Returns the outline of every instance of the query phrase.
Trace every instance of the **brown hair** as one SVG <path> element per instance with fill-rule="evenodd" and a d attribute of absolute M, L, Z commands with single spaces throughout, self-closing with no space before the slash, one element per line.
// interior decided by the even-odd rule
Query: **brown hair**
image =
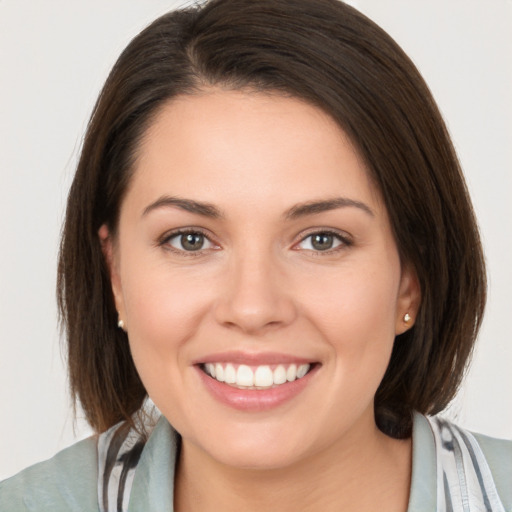
<path fill-rule="evenodd" d="M 462 173 L 443 120 L 428 89 L 412 62 L 386 33 L 359 12 L 337 0 L 213 0 L 201 6 L 168 13 L 151 24 L 130 43 L 112 69 L 93 112 L 69 196 L 60 254 L 58 286 L 59 307 L 67 333 L 71 393 L 81 404 L 90 424 L 99 432 L 139 411 L 146 393 L 132 360 L 125 333 L 116 327 L 117 317 L 108 274 L 97 231 L 104 222 L 115 235 L 121 201 L 129 183 L 138 143 L 163 103 L 180 94 L 192 94 L 211 84 L 232 89 L 248 88 L 285 93 L 308 101 L 332 115 L 359 150 L 384 199 L 402 260 L 415 268 L 422 291 L 421 305 L 414 327 L 396 338 L 390 364 L 375 397 L 376 420 L 382 431 L 397 438 L 410 435 L 411 412 L 436 413 L 445 408 L 455 394 L 467 364 L 482 317 L 485 300 L 485 269 L 478 231 Z"/>

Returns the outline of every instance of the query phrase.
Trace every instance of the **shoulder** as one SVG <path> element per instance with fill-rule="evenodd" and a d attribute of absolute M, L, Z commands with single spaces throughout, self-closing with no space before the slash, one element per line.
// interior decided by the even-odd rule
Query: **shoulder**
<path fill-rule="evenodd" d="M 460 486 L 462 494 L 467 491 L 474 496 L 479 495 L 485 503 L 496 503 L 495 507 L 491 506 L 490 510 L 501 510 L 497 504 L 502 504 L 506 510 L 512 510 L 512 441 L 493 438 L 470 432 L 440 417 L 433 417 L 428 419 L 434 436 L 438 461 L 438 469 L 442 471 L 445 482 L 451 488 Z"/>
<path fill-rule="evenodd" d="M 0 483 L 0 508 L 1 512 L 48 511 L 56 512 L 65 511 L 98 511 L 97 485 L 97 445 L 95 437 L 91 437 L 76 444 L 60 452 L 49 460 L 39 463 Z"/>
<path fill-rule="evenodd" d="M 508 440 L 498 439 L 475 433 L 473 434 L 485 457 L 490 469 L 498 491 L 501 496 L 506 497 L 506 501 L 503 502 L 508 504 L 508 509 L 512 510 L 512 440 Z"/>
<path fill-rule="evenodd" d="M 10 512 L 49 511 L 53 512 L 100 511 L 108 512 L 127 509 L 130 502 L 130 510 L 148 510 L 148 503 L 157 504 L 157 510 L 172 510 L 174 470 L 179 437 L 166 420 L 155 413 L 152 417 L 144 414 L 144 431 L 131 427 L 125 421 L 115 425 L 98 436 L 86 439 L 60 452 L 50 460 L 35 465 L 0 483 L 0 512 Z"/>

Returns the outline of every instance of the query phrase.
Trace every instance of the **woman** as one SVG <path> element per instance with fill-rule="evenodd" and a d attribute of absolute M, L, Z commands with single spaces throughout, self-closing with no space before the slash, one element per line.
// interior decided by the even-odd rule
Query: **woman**
<path fill-rule="evenodd" d="M 428 89 L 409 60 L 387 35 L 355 10 L 332 0 L 255 1 L 225 0 L 166 15 L 142 32 L 126 49 L 110 75 L 94 111 L 69 199 L 59 265 L 60 306 L 67 330 L 71 387 L 98 435 L 1 484 L 1 509 L 163 510 L 274 509 L 327 510 L 385 510 L 510 510 L 511 444 L 472 435 L 430 415 L 441 412 L 454 396 L 473 346 L 485 302 L 485 271 L 474 215 L 452 145 Z M 163 416 L 155 418 L 144 404 L 148 394 Z"/>

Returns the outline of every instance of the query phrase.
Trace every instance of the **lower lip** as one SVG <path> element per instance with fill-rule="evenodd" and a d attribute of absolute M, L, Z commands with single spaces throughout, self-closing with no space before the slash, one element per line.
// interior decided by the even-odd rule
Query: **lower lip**
<path fill-rule="evenodd" d="M 316 364 L 304 377 L 271 388 L 258 390 L 254 389 L 240 389 L 218 381 L 205 373 L 200 367 L 196 367 L 202 381 L 210 393 L 220 402 L 231 407 L 239 410 L 256 412 L 269 410 L 277 407 L 291 400 L 295 397 L 307 386 L 318 369 Z"/>

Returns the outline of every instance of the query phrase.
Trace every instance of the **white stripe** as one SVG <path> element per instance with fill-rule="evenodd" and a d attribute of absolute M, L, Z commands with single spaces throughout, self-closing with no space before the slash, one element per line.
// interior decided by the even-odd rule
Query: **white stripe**
<path fill-rule="evenodd" d="M 433 431 L 436 450 L 437 478 L 437 512 L 447 512 L 447 502 L 451 501 L 454 512 L 506 512 L 498 495 L 492 474 L 480 446 L 472 434 L 438 418 L 427 418 Z M 469 449 L 461 433 L 465 436 L 468 441 L 476 459 L 474 463 Z M 485 493 L 491 508 L 487 510 L 483 493 Z M 483 482 L 484 489 L 482 490 L 478 476 L 479 471 Z M 444 477 L 448 484 L 448 496 L 446 495 Z"/>

